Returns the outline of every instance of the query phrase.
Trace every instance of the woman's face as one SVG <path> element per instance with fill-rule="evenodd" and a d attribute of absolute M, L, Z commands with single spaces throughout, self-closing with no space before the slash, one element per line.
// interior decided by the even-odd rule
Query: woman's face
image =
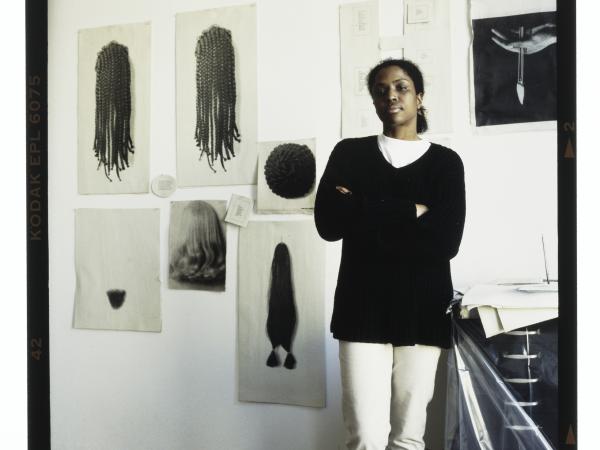
<path fill-rule="evenodd" d="M 397 66 L 389 66 L 381 69 L 377 74 L 375 78 L 372 93 L 373 102 L 378 116 L 383 123 L 385 128 L 407 127 L 416 129 L 417 110 L 421 106 L 422 98 L 422 93 L 417 94 L 415 88 L 413 81 L 404 70 Z"/>

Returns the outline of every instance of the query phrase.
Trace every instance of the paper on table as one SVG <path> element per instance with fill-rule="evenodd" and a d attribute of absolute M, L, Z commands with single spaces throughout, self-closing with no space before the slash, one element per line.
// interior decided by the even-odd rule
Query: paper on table
<path fill-rule="evenodd" d="M 495 308 L 487 306 L 481 306 L 477 308 L 484 330 L 486 337 L 490 337 L 504 332 L 503 327 L 497 312 Z"/>
<path fill-rule="evenodd" d="M 503 328 L 505 332 L 531 325 L 558 317 L 558 308 L 537 308 L 527 309 L 505 308 L 500 308 L 496 310 Z"/>
<path fill-rule="evenodd" d="M 534 293 L 518 291 L 515 286 L 511 286 L 487 284 L 480 284 L 474 286 L 466 292 L 462 300 L 462 306 L 475 306 L 482 305 L 499 307 L 504 308 L 558 308 L 558 292 L 536 292 Z"/>

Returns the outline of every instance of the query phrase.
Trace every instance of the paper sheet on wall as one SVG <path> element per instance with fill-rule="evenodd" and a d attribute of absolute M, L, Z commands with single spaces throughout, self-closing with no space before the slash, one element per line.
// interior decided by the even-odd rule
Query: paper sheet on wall
<path fill-rule="evenodd" d="M 75 213 L 75 266 L 77 282 L 75 294 L 74 328 L 146 331 L 161 331 L 160 287 L 159 270 L 159 209 L 77 209 Z"/>
<path fill-rule="evenodd" d="M 257 125 L 256 5 L 245 5 L 186 13 L 176 14 L 176 75 L 177 145 L 177 178 L 179 186 L 194 186 L 256 184 L 257 151 L 256 147 Z M 215 56 L 214 62 L 221 62 L 226 58 L 232 56 L 234 62 L 223 65 L 211 64 L 210 52 L 222 47 L 232 48 L 232 55 Z M 197 124 L 200 131 L 212 137 L 207 146 L 208 152 L 201 153 L 196 137 Z M 204 34 L 209 49 L 200 51 L 201 57 L 196 54 L 197 44 Z M 213 31 L 220 30 L 220 46 L 210 45 Z M 235 110 L 235 125 L 230 116 L 226 116 L 229 106 Z M 218 72 L 215 77 L 205 75 L 204 70 Z M 201 83 L 205 92 L 198 92 L 196 83 Z M 229 151 L 228 139 L 232 142 L 232 155 Z M 224 138 L 222 145 L 219 136 Z M 210 80 L 216 81 L 214 87 Z M 227 69 L 233 69 L 233 75 Z M 237 135 L 233 126 L 237 126 Z"/>
<path fill-rule="evenodd" d="M 470 9 L 473 40 L 470 53 L 470 98 L 471 122 L 477 133 L 514 132 L 530 130 L 556 129 L 556 30 L 555 1 L 535 0 L 526 2 L 515 0 L 497 2 L 482 0 L 470 0 Z"/>
<path fill-rule="evenodd" d="M 258 221 L 249 222 L 246 228 L 240 229 L 239 238 L 238 332 L 239 400 L 244 401 L 291 404 L 318 407 L 325 407 L 324 295 L 323 291 L 324 275 L 324 245 L 318 236 L 311 220 L 274 222 Z M 291 288 L 292 295 L 284 295 Z M 292 316 L 284 311 L 290 312 L 295 310 Z"/>
<path fill-rule="evenodd" d="M 423 104 L 427 111 L 426 116 L 428 121 L 429 133 L 447 133 L 452 131 L 452 73 L 450 19 L 450 2 L 443 0 L 404 0 L 406 14 L 404 28 L 404 57 L 417 64 L 423 73 L 425 94 Z"/>
<path fill-rule="evenodd" d="M 448 3 L 443 0 L 412 0 L 403 2 L 392 0 L 380 0 L 344 5 L 340 7 L 341 72 L 342 100 L 342 137 L 353 137 L 381 133 L 381 124 L 373 108 L 366 82 L 368 71 L 384 58 L 406 58 L 418 65 L 424 76 L 425 93 L 424 100 L 430 133 L 446 133 L 452 130 L 452 107 L 450 67 L 450 33 Z"/>
<path fill-rule="evenodd" d="M 85 194 L 147 193 L 149 188 L 150 132 L 150 24 L 144 23 L 79 30 L 78 56 L 78 193 Z M 123 98 L 129 91 L 131 112 L 129 130 L 133 147 L 133 153 L 126 150 L 127 164 L 120 160 L 117 151 L 113 156 L 110 147 L 106 152 L 106 165 L 95 153 L 95 135 L 113 131 L 98 128 L 101 122 L 96 117 L 98 110 L 97 100 L 106 99 L 110 92 L 120 92 L 114 87 L 120 83 L 123 88 Z M 100 51 L 111 42 L 126 46 L 129 61 L 123 63 L 129 66 L 129 74 L 116 77 L 107 85 L 108 89 L 99 90 L 96 68 Z M 109 69 L 109 64 L 119 64 L 116 58 L 103 65 Z"/>
<path fill-rule="evenodd" d="M 312 213 L 316 192 L 316 177 L 315 139 L 306 139 L 302 140 L 267 142 L 259 143 L 257 201 L 257 212 L 266 213 Z"/>
<path fill-rule="evenodd" d="M 377 0 L 357 3 L 346 4 L 340 6 L 340 45 L 342 109 L 342 137 L 355 137 L 379 133 L 381 129 L 381 124 L 375 113 L 366 83 L 368 72 L 379 60 L 379 25 L 378 4 Z"/>

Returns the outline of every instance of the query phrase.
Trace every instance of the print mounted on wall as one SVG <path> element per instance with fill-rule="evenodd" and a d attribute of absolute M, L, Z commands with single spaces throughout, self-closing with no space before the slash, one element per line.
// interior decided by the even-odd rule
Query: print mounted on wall
<path fill-rule="evenodd" d="M 278 142 L 259 143 L 257 206 L 257 212 L 311 212 L 314 207 L 316 167 L 315 160 L 315 139 Z"/>
<path fill-rule="evenodd" d="M 251 221 L 246 228 L 240 229 L 239 237 L 238 286 L 238 349 L 239 371 L 239 401 L 245 401 L 290 404 L 317 407 L 325 407 L 324 296 L 324 245 L 318 236 L 311 220 L 270 222 L 262 221 Z"/>
<path fill-rule="evenodd" d="M 134 24 L 79 30 L 78 95 L 78 193 L 83 194 L 148 193 L 149 169 L 150 43 L 150 24 Z"/>
<path fill-rule="evenodd" d="M 473 20 L 473 60 L 476 126 L 556 120 L 556 35 L 555 12 L 522 15 Z"/>
<path fill-rule="evenodd" d="M 380 124 L 375 113 L 365 80 L 370 68 L 376 64 L 380 57 L 379 40 L 380 33 L 379 26 L 379 1 L 368 0 L 356 3 L 349 3 L 340 5 L 339 14 L 340 52 L 340 61 L 342 124 L 342 137 L 354 137 L 377 133 L 380 128 Z"/>
<path fill-rule="evenodd" d="M 177 177 L 179 186 L 193 186 L 247 184 L 255 184 L 257 156 L 256 143 L 257 124 L 256 71 L 256 12 L 254 4 L 177 14 L 176 19 Z"/>
<path fill-rule="evenodd" d="M 77 209 L 75 213 L 75 267 L 77 279 L 75 297 L 74 328 L 146 331 L 161 331 L 159 261 L 159 209 Z"/>
<path fill-rule="evenodd" d="M 226 201 L 210 201 L 194 200 L 194 201 L 171 202 L 171 217 L 169 229 L 169 289 L 225 291 L 226 259 L 226 231 L 224 221 L 226 206 Z"/>
<path fill-rule="evenodd" d="M 516 131 L 531 128 L 550 128 L 555 126 L 557 104 L 556 79 L 557 67 L 556 42 L 556 21 L 555 2 L 537 0 L 526 3 L 515 1 L 501 2 L 494 4 L 477 0 L 471 0 L 471 11 L 473 38 L 471 60 L 472 75 L 471 98 L 471 121 L 477 127 L 503 125 Z"/>

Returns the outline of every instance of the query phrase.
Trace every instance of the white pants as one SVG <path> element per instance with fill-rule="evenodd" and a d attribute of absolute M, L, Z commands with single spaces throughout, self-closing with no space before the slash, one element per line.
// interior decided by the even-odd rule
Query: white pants
<path fill-rule="evenodd" d="M 419 345 L 394 347 L 390 344 L 377 344 L 340 341 L 339 348 L 342 388 L 342 411 L 347 434 L 347 450 L 423 450 L 425 447 L 423 438 L 426 424 L 426 409 L 433 396 L 435 376 L 441 351 L 439 347 Z"/>

